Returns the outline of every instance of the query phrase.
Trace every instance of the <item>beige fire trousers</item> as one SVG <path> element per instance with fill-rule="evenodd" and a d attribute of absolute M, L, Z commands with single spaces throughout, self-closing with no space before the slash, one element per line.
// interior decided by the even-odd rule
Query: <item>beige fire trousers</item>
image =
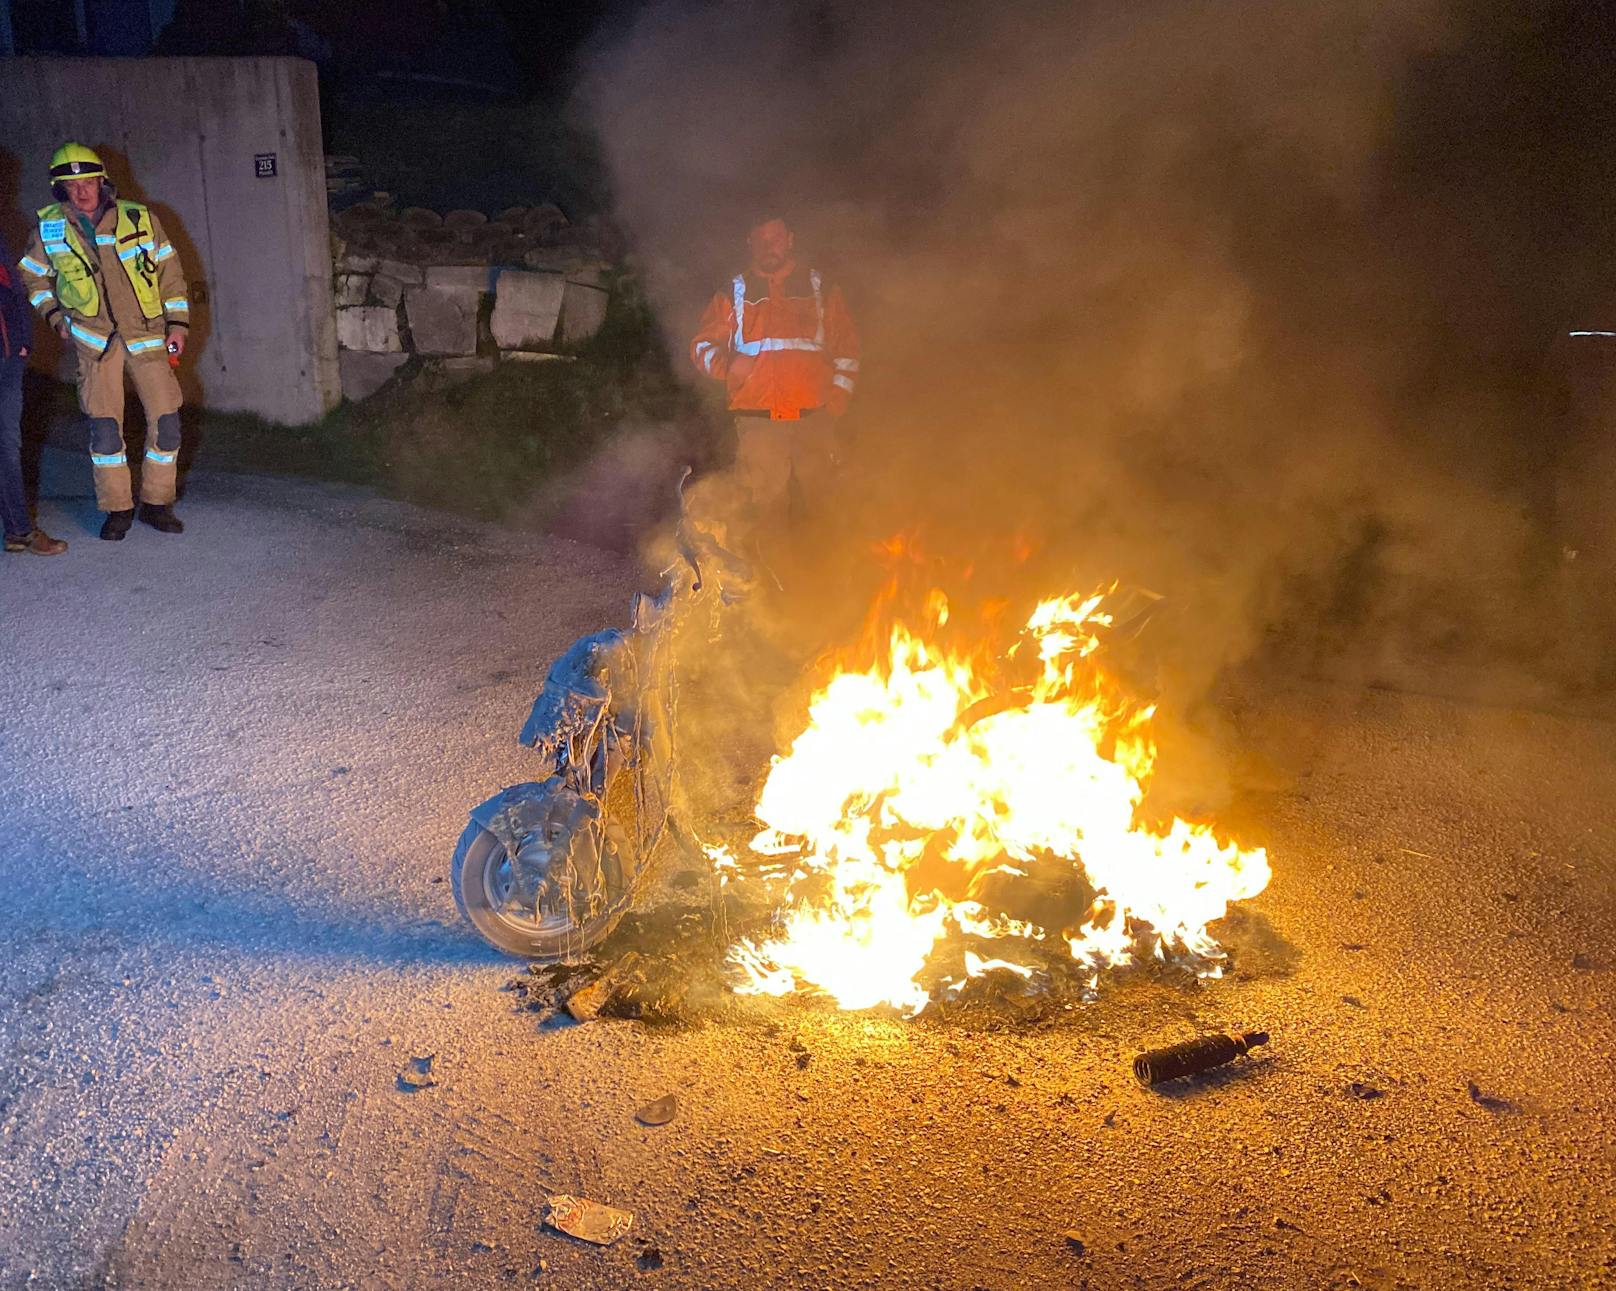
<path fill-rule="evenodd" d="M 141 474 L 141 502 L 157 505 L 172 503 L 175 497 L 182 394 L 162 347 L 149 354 L 130 355 L 123 340 L 117 337 L 101 353 L 77 342 L 79 404 L 88 422 L 93 478 L 98 508 L 103 512 L 130 510 L 134 504 L 122 428 L 125 400 L 125 375 L 132 381 L 145 412 L 147 426 L 146 449 Z"/>
<path fill-rule="evenodd" d="M 794 481 L 798 505 L 812 505 L 827 485 L 834 467 L 835 419 L 823 413 L 796 420 L 774 420 L 764 417 L 734 417 L 738 441 L 736 470 L 759 523 L 774 524 L 791 518 Z"/>

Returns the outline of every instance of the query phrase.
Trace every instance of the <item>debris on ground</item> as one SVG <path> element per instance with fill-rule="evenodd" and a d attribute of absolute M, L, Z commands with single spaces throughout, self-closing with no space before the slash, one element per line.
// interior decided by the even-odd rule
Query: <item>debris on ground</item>
<path fill-rule="evenodd" d="M 529 965 L 525 974 L 509 981 L 503 989 L 513 993 L 518 997 L 522 1009 L 549 1017 L 563 1010 L 568 997 L 600 970 L 591 960 L 578 963 L 536 963 Z"/>
<path fill-rule="evenodd" d="M 422 1089 L 434 1087 L 436 1083 L 430 1075 L 435 1055 L 413 1056 L 397 1078 L 397 1087 L 403 1092 L 413 1093 Z"/>
<path fill-rule="evenodd" d="M 595 1245 L 610 1245 L 627 1234 L 633 1224 L 633 1213 L 621 1209 L 565 1194 L 548 1196 L 546 1202 L 548 1209 L 543 1222 L 557 1230 Z"/>
<path fill-rule="evenodd" d="M 1371 1084 L 1359 1081 L 1351 1081 L 1346 1084 L 1343 1091 L 1350 1097 L 1364 1101 L 1369 1101 L 1383 1097 L 1385 1091 Z"/>
<path fill-rule="evenodd" d="M 659 1248 L 653 1245 L 648 1245 L 642 1249 L 636 1258 L 637 1267 L 644 1272 L 659 1269 L 663 1266 L 664 1260 Z"/>
<path fill-rule="evenodd" d="M 628 951 L 611 963 L 601 975 L 569 996 L 566 1001 L 566 1010 L 576 1020 L 582 1022 L 594 1020 L 619 992 L 627 986 L 642 964 L 642 956 L 634 951 Z"/>
<path fill-rule="evenodd" d="M 659 1126 L 666 1125 L 674 1119 L 677 1113 L 677 1097 L 671 1093 L 661 1097 L 642 1107 L 635 1114 L 635 1119 L 645 1126 Z"/>
<path fill-rule="evenodd" d="M 1519 1111 L 1518 1105 L 1508 1099 L 1484 1093 L 1473 1080 L 1467 1083 L 1467 1092 L 1472 1102 L 1490 1112 L 1499 1113 Z"/>
<path fill-rule="evenodd" d="M 1074 1254 L 1081 1256 L 1086 1253 L 1086 1243 L 1081 1234 L 1074 1230 L 1068 1230 L 1063 1233 L 1063 1237 Z"/>

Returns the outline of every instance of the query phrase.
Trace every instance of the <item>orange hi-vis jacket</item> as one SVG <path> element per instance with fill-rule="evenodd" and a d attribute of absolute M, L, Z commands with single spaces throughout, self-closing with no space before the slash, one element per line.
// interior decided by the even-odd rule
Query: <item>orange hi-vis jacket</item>
<path fill-rule="evenodd" d="M 844 411 L 856 384 L 859 368 L 859 339 L 839 288 L 824 283 L 818 271 L 792 265 L 771 276 L 751 271 L 736 275 L 728 289 L 713 295 L 691 346 L 691 358 L 700 373 L 726 382 L 731 411 L 789 419 L 822 407 L 837 415 Z"/>

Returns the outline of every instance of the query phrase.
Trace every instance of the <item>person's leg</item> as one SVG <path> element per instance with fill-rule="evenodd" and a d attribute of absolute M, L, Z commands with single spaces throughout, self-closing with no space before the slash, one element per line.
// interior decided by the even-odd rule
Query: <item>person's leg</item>
<path fill-rule="evenodd" d="M 761 418 L 735 418 L 738 442 L 736 468 L 743 488 L 749 496 L 753 524 L 758 527 L 774 526 L 784 520 L 791 469 L 791 449 L 787 423 Z"/>
<path fill-rule="evenodd" d="M 0 523 L 4 536 L 4 550 L 9 553 L 28 553 L 47 556 L 63 553 L 67 548 L 67 542 L 51 537 L 32 523 L 22 478 L 20 421 L 22 405 L 22 381 L 26 360 L 16 357 L 0 359 Z"/>
<path fill-rule="evenodd" d="M 121 513 L 133 510 L 132 489 L 122 430 L 125 352 L 122 342 L 114 340 L 102 355 L 81 344 L 75 347 L 79 369 L 78 389 L 80 406 L 87 422 L 93 479 L 98 507 L 102 512 Z"/>
<path fill-rule="evenodd" d="M 147 427 L 146 448 L 141 480 L 140 499 L 143 507 L 167 509 L 176 498 L 177 460 L 181 442 L 179 412 L 182 402 L 180 387 L 164 353 L 160 350 L 156 357 L 141 356 L 129 359 L 129 371 L 145 412 Z"/>
<path fill-rule="evenodd" d="M 23 539 L 33 528 L 27 506 L 22 477 L 20 424 L 22 405 L 22 378 L 25 361 L 22 357 L 0 357 L 0 525 L 6 539 Z"/>
<path fill-rule="evenodd" d="M 794 486 L 791 490 L 791 514 L 794 521 L 809 513 L 822 504 L 834 474 L 835 427 L 833 418 L 821 415 L 790 424 L 790 470 Z"/>

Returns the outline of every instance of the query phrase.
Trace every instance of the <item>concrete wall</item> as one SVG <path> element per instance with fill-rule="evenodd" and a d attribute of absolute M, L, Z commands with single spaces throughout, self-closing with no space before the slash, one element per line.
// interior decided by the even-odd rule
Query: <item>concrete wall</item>
<path fill-rule="evenodd" d="M 193 338 L 180 372 L 188 399 L 217 409 L 248 411 L 288 424 L 312 420 L 339 401 L 340 390 L 318 93 L 314 65 L 292 58 L 63 59 L 0 58 L 0 197 L 8 239 L 28 228 L 35 210 L 49 201 L 48 156 L 64 139 L 78 139 L 102 153 L 121 195 L 152 204 L 176 246 L 191 286 Z M 276 176 L 258 176 L 254 158 L 274 154 Z"/>

